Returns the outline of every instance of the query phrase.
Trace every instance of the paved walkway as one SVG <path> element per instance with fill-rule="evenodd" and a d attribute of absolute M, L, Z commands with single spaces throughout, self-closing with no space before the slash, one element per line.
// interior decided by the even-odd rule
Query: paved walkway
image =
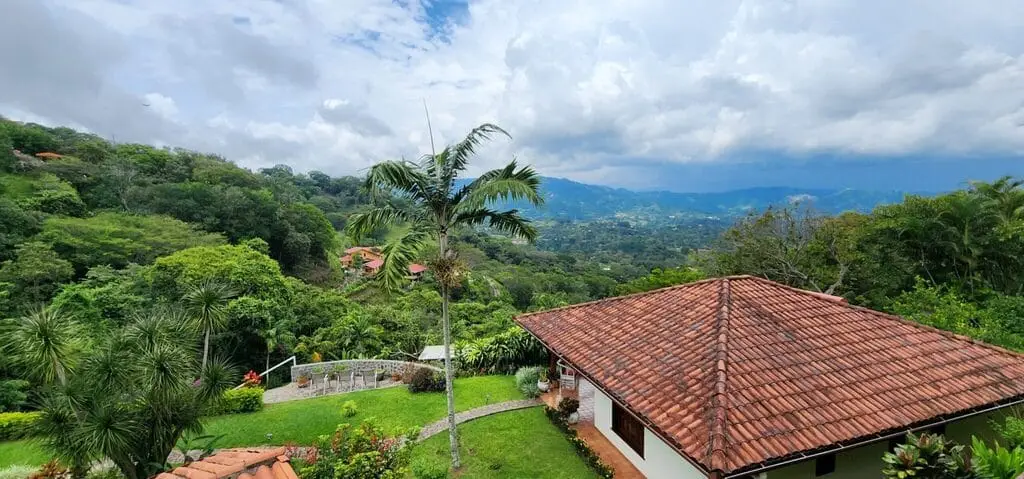
<path fill-rule="evenodd" d="M 539 406 L 544 403 L 538 399 L 527 399 L 525 400 L 515 400 L 492 404 L 457 413 L 455 415 L 456 424 L 461 424 L 468 421 L 501 412 L 509 411 Z M 417 440 L 422 441 L 441 432 L 447 431 L 449 426 L 447 417 L 441 420 L 423 427 Z"/>

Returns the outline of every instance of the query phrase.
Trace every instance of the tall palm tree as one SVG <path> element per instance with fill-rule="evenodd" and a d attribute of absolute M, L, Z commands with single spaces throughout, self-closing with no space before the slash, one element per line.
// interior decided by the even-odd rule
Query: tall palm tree
<path fill-rule="evenodd" d="M 221 282 L 207 281 L 192 288 L 183 298 L 183 302 L 188 313 L 198 328 L 204 334 L 204 343 L 201 370 L 205 369 L 208 361 L 210 336 L 213 331 L 221 329 L 225 326 L 227 304 L 236 294 L 231 288 Z"/>
<path fill-rule="evenodd" d="M 25 368 L 29 375 L 44 384 L 56 384 L 62 386 L 67 385 L 68 377 L 78 365 L 85 341 L 80 329 L 72 318 L 55 308 L 40 308 L 33 310 L 16 323 L 10 333 L 7 343 L 12 349 L 12 355 L 18 364 Z"/>
<path fill-rule="evenodd" d="M 396 289 L 406 277 L 408 265 L 428 242 L 437 240 L 438 256 L 431 264 L 442 298 L 442 320 L 447 401 L 450 443 L 453 467 L 457 469 L 460 465 L 454 416 L 453 373 L 450 348 L 451 336 L 449 317 L 450 291 L 459 283 L 460 265 L 449 241 L 449 234 L 457 227 L 487 224 L 496 230 L 532 241 L 537 235 L 535 228 L 514 209 L 498 210 L 491 208 L 496 202 L 524 200 L 538 206 L 543 202 L 538 190 L 541 179 L 530 166 L 519 167 L 514 159 L 506 167 L 486 172 L 460 188 L 457 184 L 458 176 L 464 172 L 479 145 L 495 135 L 509 136 L 502 128 L 491 124 L 484 124 L 475 128 L 461 141 L 424 157 L 417 163 L 405 161 L 386 161 L 372 166 L 366 180 L 367 189 L 376 194 L 394 194 L 410 201 L 413 207 L 400 209 L 390 205 L 379 206 L 370 211 L 352 216 L 347 229 L 351 236 L 359 238 L 379 228 L 397 224 L 406 224 L 411 227 L 406 234 L 385 245 L 382 251 L 383 264 L 376 275 L 387 289 Z"/>

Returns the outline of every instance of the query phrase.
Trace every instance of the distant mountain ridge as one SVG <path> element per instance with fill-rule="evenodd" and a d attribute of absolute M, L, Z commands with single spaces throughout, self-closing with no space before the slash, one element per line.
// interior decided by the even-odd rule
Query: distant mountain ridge
<path fill-rule="evenodd" d="M 877 191 L 846 189 L 816 189 L 785 187 L 762 187 L 710 193 L 682 193 L 663 191 L 643 192 L 605 186 L 585 184 L 562 178 L 542 177 L 541 190 L 546 202 L 540 209 L 524 204 L 515 204 L 526 216 L 536 219 L 593 220 L 617 217 L 622 218 L 647 219 L 678 217 L 688 218 L 713 216 L 722 217 L 734 217 L 744 215 L 751 211 L 761 211 L 770 206 L 788 205 L 798 201 L 810 203 L 817 211 L 834 214 L 852 210 L 866 212 L 879 205 L 900 202 L 906 193 L 898 191 Z"/>

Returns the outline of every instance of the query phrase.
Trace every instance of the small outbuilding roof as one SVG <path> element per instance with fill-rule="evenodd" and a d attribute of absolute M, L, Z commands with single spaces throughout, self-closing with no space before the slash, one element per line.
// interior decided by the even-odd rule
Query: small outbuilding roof
<path fill-rule="evenodd" d="M 444 345 L 430 345 L 424 347 L 418 358 L 420 361 L 443 360 L 444 358 Z"/>

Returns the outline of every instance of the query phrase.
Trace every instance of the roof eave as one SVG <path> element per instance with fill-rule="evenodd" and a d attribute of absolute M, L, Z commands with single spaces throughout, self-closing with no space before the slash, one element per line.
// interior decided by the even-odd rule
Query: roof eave
<path fill-rule="evenodd" d="M 835 453 L 884 441 L 898 437 L 904 436 L 908 433 L 927 429 L 952 422 L 1018 405 L 1024 404 L 1024 395 L 1018 395 L 996 403 L 991 403 L 948 415 L 939 416 L 915 423 L 905 428 L 880 432 L 872 435 L 863 436 L 816 449 L 799 451 L 787 455 L 738 468 L 725 475 L 724 479 L 740 478 L 746 476 L 766 472 L 795 463 L 815 458 L 819 456 Z"/>

